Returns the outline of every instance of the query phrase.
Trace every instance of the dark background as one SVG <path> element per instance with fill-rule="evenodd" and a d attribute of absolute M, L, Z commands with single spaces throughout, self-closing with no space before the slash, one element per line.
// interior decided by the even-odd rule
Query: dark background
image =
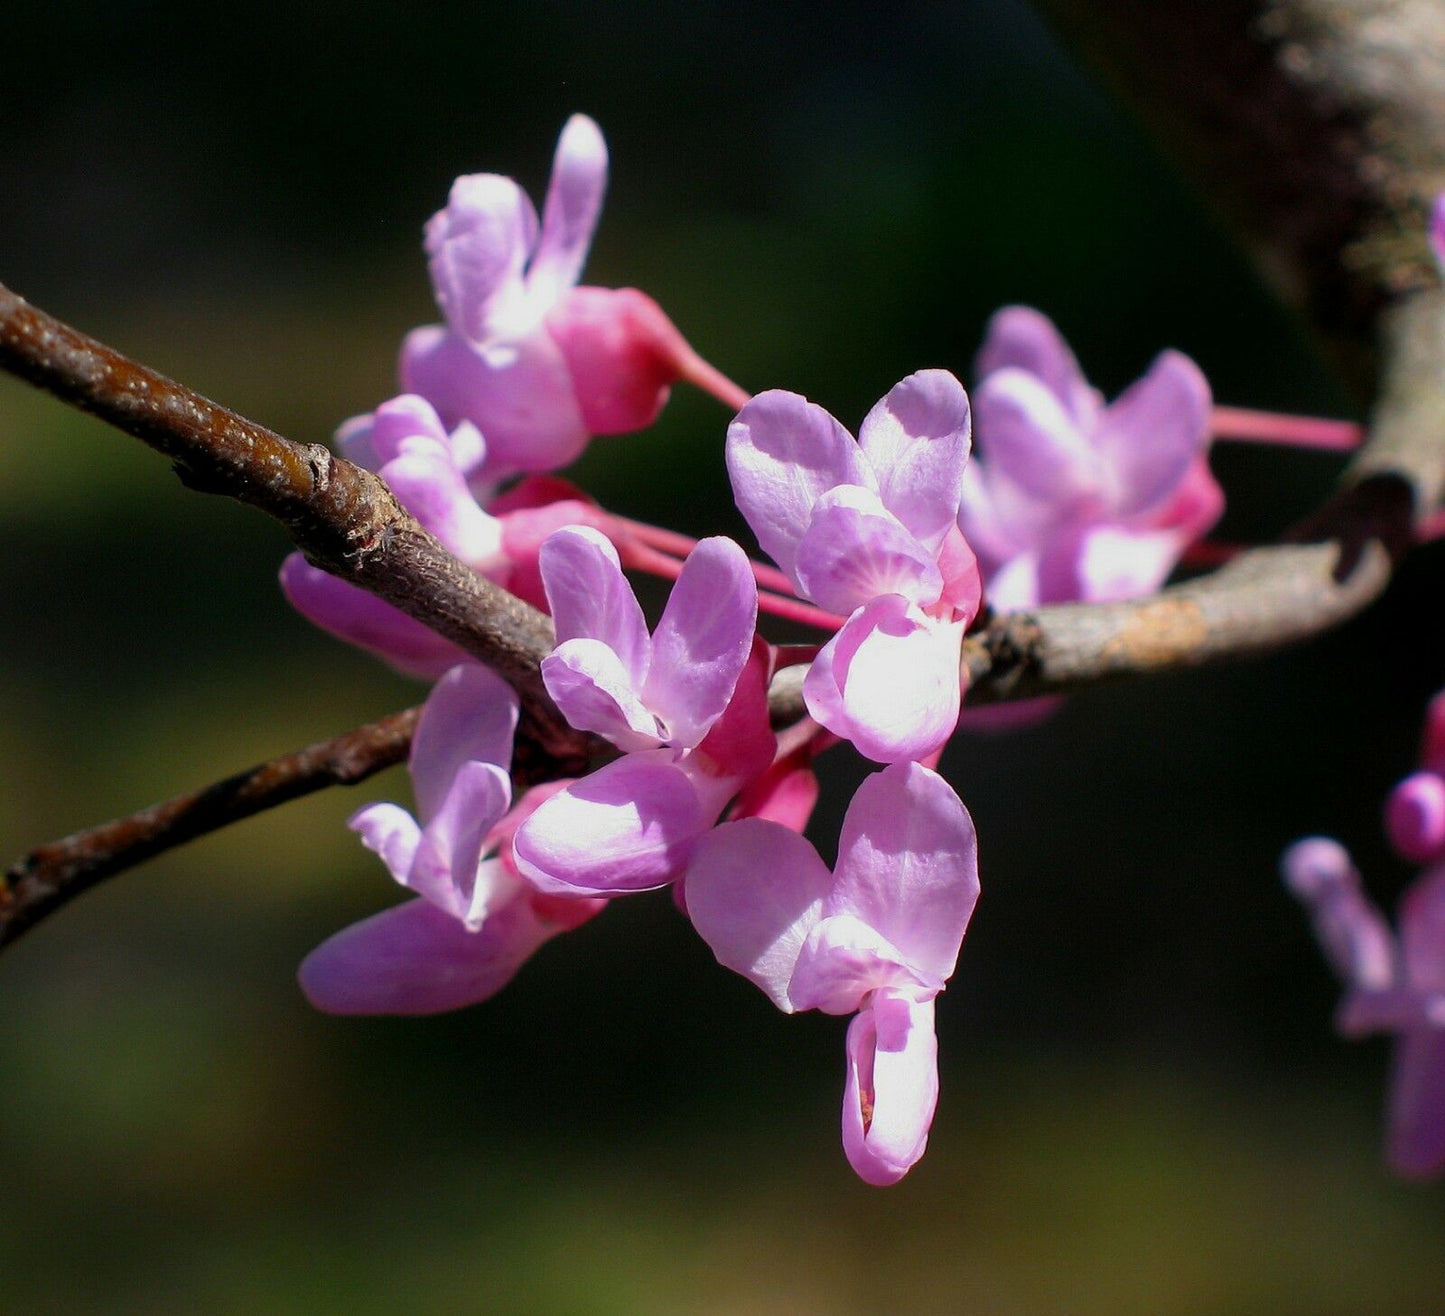
<path fill-rule="evenodd" d="M 838 1146 L 843 1020 L 779 1016 L 752 986 L 718 969 L 663 895 L 629 900 L 548 948 L 492 1003 L 439 1020 L 338 1021 L 310 1012 L 294 986 L 294 966 L 325 935 L 397 897 L 380 866 L 341 825 L 367 799 L 408 797 L 404 772 L 289 806 L 114 880 L 0 958 L 0 1310 L 20 1312 L 503 1312 L 1438 1313 L 1445 1279 L 1443 1190 L 1395 1183 L 1378 1161 L 1386 1045 L 1339 1043 L 1328 1027 L 1336 990 L 1276 872 L 1282 846 L 1312 830 L 1340 835 L 1387 906 L 1410 877 L 1380 842 L 1378 804 L 1413 763 L 1422 704 L 1445 679 L 1441 548 L 1415 556 L 1384 603 L 1335 636 L 1276 658 L 1080 695 L 1047 725 L 1007 737 L 959 737 L 943 763 L 980 828 L 984 895 L 939 1015 L 943 1096 L 929 1154 L 905 1183 L 880 1192 L 855 1181 Z M 525 6 L 75 4 L 7 12 L 0 103 L 0 278 L 44 307 L 295 439 L 316 440 L 393 392 L 394 351 L 406 328 L 434 318 L 418 237 L 458 172 L 512 172 L 540 198 L 557 129 L 577 109 L 600 120 L 613 156 L 612 187 L 586 280 L 649 290 L 707 356 L 749 388 L 790 387 L 853 425 L 896 379 L 924 365 L 967 373 L 987 314 L 1006 301 L 1032 302 L 1056 317 L 1095 382 L 1113 394 L 1168 345 L 1198 359 L 1221 401 L 1332 415 L 1359 414 L 1207 213 L 1020 2 L 596 7 L 536 0 Z M 0 602 L 0 847 L 7 855 L 418 700 L 424 692 L 307 627 L 274 588 L 285 537 L 257 513 L 184 491 L 154 454 L 18 384 L 0 380 L 0 510 L 8 529 Z M 727 499 L 718 404 L 682 390 L 650 433 L 597 443 L 574 474 L 609 507 L 696 533 L 743 530 Z M 1232 499 L 1224 538 L 1267 538 L 1310 509 L 1338 471 L 1339 459 L 1223 446 L 1214 464 Z M 828 855 L 860 765 L 835 766 L 812 833 Z"/>

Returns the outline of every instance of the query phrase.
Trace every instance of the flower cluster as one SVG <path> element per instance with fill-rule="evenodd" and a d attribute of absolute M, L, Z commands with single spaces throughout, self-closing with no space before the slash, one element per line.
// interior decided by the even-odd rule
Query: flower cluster
<path fill-rule="evenodd" d="M 597 125 L 579 115 L 564 128 L 542 217 L 510 178 L 463 176 L 424 234 L 442 324 L 413 330 L 401 348 L 401 394 L 339 430 L 344 455 L 380 473 L 402 504 L 462 562 L 551 615 L 557 642 L 540 673 L 557 710 L 599 747 L 599 766 L 579 778 L 532 788 L 513 806 L 509 770 L 519 705 L 502 680 L 408 616 L 292 556 L 280 572 L 287 597 L 315 623 L 433 685 L 409 760 L 417 814 L 388 803 L 365 807 L 350 824 L 413 898 L 331 937 L 302 964 L 301 985 L 317 1007 L 339 1013 L 426 1013 L 469 1005 L 495 994 L 545 941 L 592 918 L 610 899 L 666 886 L 720 962 L 754 982 L 780 1010 L 848 1014 L 842 1130 L 847 1159 L 867 1183 L 895 1183 L 923 1155 L 938 1094 L 935 1002 L 952 974 L 979 892 L 975 830 L 965 807 L 934 767 L 961 714 L 961 642 L 988 594 L 996 608 L 1067 598 L 1117 598 L 1154 588 L 1220 509 L 1204 462 L 1210 398 L 1197 368 L 1168 352 L 1117 402 L 1105 408 L 1049 322 L 1022 307 L 1002 311 L 989 330 L 974 407 L 952 373 L 923 369 L 893 386 L 852 435 L 819 406 L 781 389 L 749 397 L 699 358 L 652 300 L 636 290 L 576 287 L 600 210 L 608 157 Z M 739 510 L 776 568 L 754 562 L 729 538 L 693 541 L 613 516 L 551 473 L 576 458 L 591 437 L 649 425 L 679 378 L 705 387 L 735 410 L 724 453 Z M 802 835 L 818 793 L 813 757 L 842 740 L 879 765 L 850 803 L 832 869 Z M 802 686 L 809 717 L 775 730 L 768 695 L 781 652 L 757 632 L 767 611 L 828 628 Z M 651 569 L 675 580 L 667 605 L 651 628 L 624 569 Z M 969 463 L 974 420 L 986 461 Z"/>
<path fill-rule="evenodd" d="M 1348 853 L 1336 841 L 1318 837 L 1299 841 L 1284 854 L 1283 869 L 1286 884 L 1310 911 L 1323 952 L 1346 988 L 1336 1021 L 1340 1031 L 1350 1038 L 1383 1031 L 1397 1035 L 1387 1123 L 1387 1159 L 1396 1172 L 1416 1179 L 1445 1173 L 1445 690 L 1432 700 L 1427 716 L 1420 770 L 1398 783 L 1386 803 L 1386 832 L 1400 858 L 1426 867 L 1400 900 L 1397 936 L 1367 897 Z"/>

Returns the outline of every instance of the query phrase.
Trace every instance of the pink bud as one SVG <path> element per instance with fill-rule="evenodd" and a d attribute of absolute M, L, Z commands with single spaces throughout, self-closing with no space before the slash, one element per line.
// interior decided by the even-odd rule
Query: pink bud
<path fill-rule="evenodd" d="M 1417 863 L 1431 862 L 1445 853 L 1445 780 L 1433 772 L 1423 771 L 1408 776 L 1395 787 L 1388 799 L 1385 814 L 1385 826 L 1390 842 L 1403 859 Z"/>

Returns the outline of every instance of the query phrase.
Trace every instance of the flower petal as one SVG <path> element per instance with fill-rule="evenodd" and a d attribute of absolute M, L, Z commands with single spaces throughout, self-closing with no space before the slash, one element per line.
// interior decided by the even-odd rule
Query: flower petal
<path fill-rule="evenodd" d="M 797 394 L 772 389 L 755 396 L 742 409 L 729 427 L 726 450 L 727 464 L 737 505 L 766 553 L 790 576 L 797 544 L 808 527 L 814 503 L 828 489 L 845 484 L 874 487 L 876 483 L 855 441 L 828 412 Z"/>
<path fill-rule="evenodd" d="M 1408 986 L 1422 993 L 1445 992 L 1445 865 L 1438 865 L 1423 874 L 1405 893 L 1400 902 L 1399 917 L 1400 941 Z"/>
<path fill-rule="evenodd" d="M 725 537 L 703 539 L 686 559 L 652 639 L 652 660 L 642 692 L 645 702 L 665 723 L 668 743 L 680 749 L 697 745 L 726 709 L 751 651 L 757 616 L 757 589 L 747 557 L 737 544 Z"/>
<path fill-rule="evenodd" d="M 501 523 L 479 506 L 461 471 L 454 464 L 449 447 L 433 441 L 428 449 L 411 448 L 382 466 L 380 474 L 407 510 L 455 556 L 478 572 L 496 572 L 503 568 Z"/>
<path fill-rule="evenodd" d="M 897 594 L 918 605 L 936 602 L 942 591 L 944 581 L 935 556 L 882 503 L 875 492 L 857 486 L 840 486 L 825 493 L 816 503 L 808 529 L 797 544 L 793 574 L 800 592 L 821 608 L 844 616 L 883 594 Z"/>
<path fill-rule="evenodd" d="M 842 1120 L 843 1144 L 850 1165 L 866 1183 L 885 1187 L 900 1180 L 923 1155 L 938 1097 L 937 1058 L 933 1000 L 917 1002 L 881 994 L 851 1022 L 846 1039 L 847 1064 Z"/>
<path fill-rule="evenodd" d="M 485 460 L 468 478 L 489 482 L 520 472 L 550 471 L 568 465 L 581 454 L 589 438 L 572 386 L 566 361 L 556 343 L 540 325 L 525 335 L 490 340 L 483 349 L 439 326 L 424 326 L 408 333 L 401 348 L 399 370 L 404 388 L 427 397 L 450 428 L 470 421 L 486 438 Z"/>
<path fill-rule="evenodd" d="M 394 803 L 376 803 L 359 810 L 348 821 L 348 827 L 358 834 L 363 844 L 379 856 L 397 882 L 408 887 L 414 857 L 421 839 L 421 829 L 412 814 Z"/>
<path fill-rule="evenodd" d="M 718 826 L 700 839 L 694 849 L 686 875 L 687 914 L 720 963 L 756 983 L 782 1011 L 793 1012 L 788 987 L 804 941 L 819 917 L 832 877 L 811 843 L 784 825 L 756 818 Z"/>
<path fill-rule="evenodd" d="M 1445 781 L 1436 772 L 1422 771 L 1411 775 L 1396 785 L 1387 800 L 1385 819 L 1386 832 L 1394 849 L 1410 863 L 1429 863 L 1445 855 Z"/>
<path fill-rule="evenodd" d="M 519 298 L 524 267 L 536 240 L 537 218 L 530 200 L 512 179 L 496 174 L 461 175 L 452 185 L 447 206 L 428 221 L 425 230 L 425 246 L 437 303 L 454 332 L 478 343 L 492 333 L 491 324 L 503 304 Z"/>
<path fill-rule="evenodd" d="M 541 662 L 541 673 L 547 690 L 570 725 L 577 730 L 601 735 L 625 753 L 656 749 L 664 738 L 656 716 L 640 699 L 629 674 L 613 650 L 601 641 L 576 637 L 561 644 Z"/>
<path fill-rule="evenodd" d="M 675 761 L 671 750 L 630 754 L 577 781 L 542 804 L 515 834 L 513 854 L 519 872 L 536 890 L 557 895 L 609 895 L 658 888 L 679 877 L 698 838 L 712 825 L 731 791 L 691 775 Z"/>
<path fill-rule="evenodd" d="M 850 803 L 841 830 L 835 884 L 826 907 L 829 914 L 851 914 L 873 928 L 903 955 L 910 967 L 942 983 L 953 973 L 960 945 L 979 894 L 976 833 L 971 817 L 944 778 L 916 762 L 895 764 L 864 780 Z"/>
<path fill-rule="evenodd" d="M 1200 369 L 1186 356 L 1173 350 L 1159 354 L 1146 373 L 1105 409 L 1094 431 L 1093 443 L 1109 469 L 1113 488 L 1111 501 L 1118 517 L 1141 515 L 1168 500 L 1210 442 L 1212 393 Z"/>
<path fill-rule="evenodd" d="M 424 823 L 434 818 L 443 805 L 459 768 L 469 760 L 494 764 L 505 773 L 510 768 L 514 735 L 520 711 L 517 696 L 509 685 L 489 669 L 471 659 L 452 668 L 436 683 L 423 708 L 412 743 L 410 768 L 419 814 Z"/>
<path fill-rule="evenodd" d="M 536 304 L 550 306 L 579 280 L 601 211 L 608 175 L 608 152 L 598 124 L 586 115 L 575 114 L 567 121 L 558 140 L 549 187 L 542 214 L 540 235 L 526 278 L 529 293 Z"/>
<path fill-rule="evenodd" d="M 863 756 L 885 763 L 924 758 L 942 746 L 957 725 L 960 706 L 960 648 L 963 626 L 935 621 L 898 595 L 886 595 L 857 610 L 817 655 L 804 681 L 803 695 L 811 716 L 829 730 L 850 740 Z"/>
<path fill-rule="evenodd" d="M 511 799 L 511 782 L 508 773 L 493 763 L 471 760 L 460 764 L 443 802 L 424 829 L 407 885 L 452 915 L 476 927 L 490 907 L 496 903 L 498 883 L 478 881 L 484 839 L 507 812 Z"/>
<path fill-rule="evenodd" d="M 298 552 L 286 557 L 278 574 L 282 591 L 294 608 L 315 625 L 342 640 L 376 654 L 403 673 L 431 680 L 467 657 L 463 650 L 385 601 L 306 562 Z"/>
<path fill-rule="evenodd" d="M 505 986 L 535 949 L 561 929 L 559 925 L 537 918 L 524 896 L 489 918 L 479 932 L 469 932 L 463 924 L 423 899 L 414 899 L 342 930 L 309 954 L 298 972 L 301 988 L 313 1006 L 330 1013 L 377 1015 L 432 1014 L 459 1008 L 487 999 Z"/>
<path fill-rule="evenodd" d="M 1394 1172 L 1412 1178 L 1434 1177 L 1445 1170 L 1445 1029 L 1429 1028 L 1402 1033 L 1396 1044 L 1390 1090 L 1388 1117 L 1387 1158 Z"/>
<path fill-rule="evenodd" d="M 960 382 L 948 371 L 933 369 L 913 373 L 898 384 L 870 411 L 859 430 L 859 446 L 873 467 L 882 503 L 930 553 L 937 554 L 944 537 L 956 520 L 963 472 L 970 450 L 970 415 L 968 398 Z"/>
<path fill-rule="evenodd" d="M 600 641 L 614 652 L 636 691 L 643 691 L 651 661 L 652 646 L 643 612 L 630 585 L 622 572 L 616 549 L 598 530 L 585 526 L 570 526 L 557 531 L 541 546 L 539 561 L 559 645 L 576 638 Z"/>
<path fill-rule="evenodd" d="M 1348 986 L 1375 992 L 1391 987 L 1397 980 L 1397 955 L 1395 939 L 1380 913 L 1364 894 L 1358 874 L 1347 852 L 1335 841 L 1317 836 L 1294 843 L 1285 853 L 1280 864 L 1287 888 L 1305 905 L 1311 916 L 1315 933 L 1328 960 Z"/>
<path fill-rule="evenodd" d="M 1023 306 L 1007 306 L 995 313 L 987 327 L 984 342 L 975 360 L 975 379 L 981 382 L 996 371 L 1005 368 L 1018 368 L 1036 376 L 1055 396 L 1076 425 L 1086 429 L 1101 406 L 1100 395 L 1088 385 L 1071 350 L 1050 319 L 1035 309 Z"/>
<path fill-rule="evenodd" d="M 449 437 L 434 408 L 426 399 L 415 394 L 403 394 L 382 403 L 371 416 L 366 441 L 376 462 L 370 469 L 377 470 L 400 455 L 404 441 L 419 436 L 430 438 L 445 446 L 449 445 Z M 346 456 L 351 457 L 349 448 L 360 443 L 360 437 L 349 435 L 341 440 Z"/>
<path fill-rule="evenodd" d="M 768 691 L 773 665 L 773 652 L 767 643 L 755 635 L 745 664 L 723 713 L 712 725 L 688 761 L 705 759 L 717 767 L 717 775 L 750 781 L 770 769 L 778 745 L 771 726 L 768 702 Z"/>
<path fill-rule="evenodd" d="M 851 913 L 827 914 L 813 927 L 802 948 L 788 990 L 795 1010 L 818 1009 L 829 1014 L 845 1014 L 857 1010 L 868 993 L 880 988 L 906 990 L 914 997 L 934 996 L 944 988 L 943 979 L 919 972 L 877 928 Z M 825 901 L 825 912 L 833 902 Z"/>
<path fill-rule="evenodd" d="M 1036 376 L 1012 367 L 991 373 L 973 392 L 975 433 L 982 457 L 994 477 L 1002 476 L 1029 498 L 1038 501 L 1056 515 L 1065 513 L 1074 504 L 1100 490 L 1102 473 L 1098 455 L 1058 397 Z"/>

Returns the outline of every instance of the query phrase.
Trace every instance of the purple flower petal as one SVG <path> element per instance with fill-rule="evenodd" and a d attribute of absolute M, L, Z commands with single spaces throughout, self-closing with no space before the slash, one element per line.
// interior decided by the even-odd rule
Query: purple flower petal
<path fill-rule="evenodd" d="M 1166 581 L 1188 544 L 1180 535 L 1169 531 L 1135 531 L 1103 524 L 1080 535 L 1069 537 L 1046 550 L 1040 566 L 1040 577 L 1053 583 L 1044 590 L 1046 601 L 1114 602 L 1144 597 L 1157 591 Z"/>
<path fill-rule="evenodd" d="M 664 738 L 656 716 L 638 696 L 630 674 L 622 665 L 614 651 L 601 641 L 579 638 L 564 642 L 542 661 L 541 672 L 547 690 L 570 725 L 576 729 L 601 735 L 625 753 L 656 749 Z"/>
<path fill-rule="evenodd" d="M 477 927 L 503 890 L 509 896 L 516 880 L 495 881 L 478 880 L 484 842 L 492 828 L 506 813 L 511 801 L 511 777 L 495 764 L 472 760 L 460 764 L 441 806 L 425 825 L 406 885 L 469 926 Z"/>
<path fill-rule="evenodd" d="M 895 764 L 863 781 L 848 808 L 841 832 L 835 884 L 826 906 L 829 914 L 851 914 L 873 928 L 901 953 L 911 967 L 942 982 L 953 973 L 960 945 L 978 897 L 977 844 L 973 820 L 944 778 L 917 762 Z"/>
<path fill-rule="evenodd" d="M 786 573 L 792 574 L 795 548 L 807 528 L 815 501 L 829 489 L 842 484 L 876 487 L 874 479 L 856 443 L 829 413 L 799 395 L 772 389 L 753 397 L 742 409 L 729 428 L 727 442 L 727 464 L 737 505 L 764 550 Z"/>
<path fill-rule="evenodd" d="M 1445 865 L 1438 865 L 1423 874 L 1405 893 L 1400 902 L 1399 917 L 1400 941 L 1407 981 L 1411 987 L 1423 993 L 1445 993 Z"/>
<path fill-rule="evenodd" d="M 379 856 L 395 880 L 407 887 L 415 855 L 421 839 L 421 829 L 412 814 L 394 803 L 376 803 L 359 810 L 348 820 L 348 827 L 358 834 L 363 844 Z"/>
<path fill-rule="evenodd" d="M 568 120 L 559 138 L 541 222 L 541 233 L 525 280 L 535 305 L 550 306 L 579 280 L 602 207 L 607 180 L 608 156 L 604 139 L 595 121 L 578 113 Z"/>
<path fill-rule="evenodd" d="M 882 503 L 874 492 L 855 486 L 841 486 L 825 493 L 815 505 L 810 525 L 796 547 L 793 575 L 800 592 L 823 609 L 845 616 L 883 594 L 897 594 L 918 605 L 936 602 L 942 591 L 944 581 L 935 556 Z"/>
<path fill-rule="evenodd" d="M 1350 856 L 1337 842 L 1318 836 L 1297 842 L 1285 852 L 1281 865 L 1286 885 L 1310 912 L 1317 938 L 1336 972 L 1352 988 L 1376 991 L 1388 988 L 1397 980 L 1396 941 L 1378 910 L 1366 897 Z"/>
<path fill-rule="evenodd" d="M 887 1187 L 902 1178 L 924 1153 L 938 1095 L 933 1000 L 918 1002 L 882 994 L 851 1022 L 846 1039 L 847 1064 L 842 1119 L 843 1146 L 851 1167 L 866 1183 Z"/>
<path fill-rule="evenodd" d="M 444 446 L 449 446 L 449 437 L 434 407 L 424 398 L 414 394 L 402 394 L 381 404 L 370 418 L 368 442 L 376 464 L 370 468 L 376 470 L 399 456 L 406 440 L 419 436 L 432 439 Z M 343 445 L 357 443 L 357 439 L 349 436 L 342 440 Z"/>
<path fill-rule="evenodd" d="M 540 549 L 539 560 L 559 645 L 575 638 L 597 640 L 613 650 L 636 691 L 643 691 L 651 662 L 652 644 L 643 614 L 630 584 L 622 573 L 616 549 L 598 530 L 583 526 L 571 526 L 554 532 Z"/>
<path fill-rule="evenodd" d="M 970 451 L 970 416 L 968 398 L 958 380 L 945 370 L 924 370 L 911 375 L 898 384 L 870 411 L 859 430 L 859 446 L 876 473 L 881 502 L 930 553 L 937 554 L 944 537 L 956 521 L 962 474 Z"/>
<path fill-rule="evenodd" d="M 557 895 L 607 895 L 654 889 L 680 876 L 696 841 L 716 819 L 733 787 L 688 773 L 669 749 L 630 754 L 577 781 L 545 802 L 517 831 L 513 851 L 518 870 L 536 890 Z"/>
<path fill-rule="evenodd" d="M 900 989 L 914 996 L 934 996 L 945 987 L 942 979 L 919 971 L 876 927 L 850 913 L 828 914 L 813 927 L 799 955 L 788 990 L 795 1010 L 818 1009 L 829 1014 L 845 1014 L 857 1010 L 867 994 L 877 989 Z M 825 901 L 825 911 L 832 907 L 832 899 Z"/>
<path fill-rule="evenodd" d="M 1388 1117 L 1387 1159 L 1395 1173 L 1416 1179 L 1433 1177 L 1445 1170 L 1445 1030 L 1438 1027 L 1404 1032 L 1396 1042 L 1390 1091 Z"/>
<path fill-rule="evenodd" d="M 488 337 L 500 304 L 520 297 L 523 271 L 537 237 L 537 218 L 531 202 L 513 180 L 496 174 L 461 175 L 452 185 L 447 206 L 428 221 L 425 231 L 425 246 L 437 303 L 454 332 L 477 343 Z"/>
<path fill-rule="evenodd" d="M 279 572 L 280 587 L 293 607 L 315 625 L 342 640 L 376 654 L 403 673 L 431 681 L 467 657 L 464 651 L 383 600 L 306 562 L 298 552 L 286 557 Z"/>
<path fill-rule="evenodd" d="M 1112 505 L 1118 517 L 1139 516 L 1169 499 L 1210 441 L 1212 393 L 1201 371 L 1186 355 L 1168 350 L 1157 357 L 1146 374 L 1105 409 L 1093 433 L 1093 443 L 1111 473 Z"/>
<path fill-rule="evenodd" d="M 1036 376 L 1053 394 L 1078 427 L 1088 428 L 1101 405 L 1100 396 L 1087 383 L 1071 350 L 1050 319 L 1035 309 L 1022 306 L 1007 306 L 995 313 L 986 330 L 984 342 L 975 361 L 975 379 L 981 382 L 999 369 L 1017 368 Z"/>
<path fill-rule="evenodd" d="M 511 687 L 491 670 L 470 659 L 452 668 L 435 685 L 422 711 L 412 743 L 410 768 L 419 814 L 424 823 L 431 820 L 443 806 L 459 768 L 468 761 L 491 763 L 506 772 L 510 767 L 514 735 L 519 715 L 518 699 Z"/>
<path fill-rule="evenodd" d="M 453 461 L 449 447 L 431 440 L 427 448 L 415 446 L 383 465 L 380 474 L 407 510 L 455 556 L 478 572 L 499 571 L 506 565 L 502 552 L 502 528 L 499 521 L 480 508 L 464 477 Z"/>
<path fill-rule="evenodd" d="M 1445 270 L 1445 193 L 1436 196 L 1432 209 L 1429 230 L 1430 244 L 1437 263 Z"/>
<path fill-rule="evenodd" d="M 686 559 L 652 639 L 652 660 L 641 695 L 666 726 L 666 740 L 677 749 L 696 746 L 727 708 L 751 651 L 757 616 L 757 589 L 747 557 L 739 545 L 724 537 L 704 538 Z"/>
<path fill-rule="evenodd" d="M 348 927 L 317 947 L 302 963 L 298 976 L 303 991 L 314 1007 L 335 1014 L 432 1014 L 459 1008 L 487 999 L 501 989 L 539 946 L 562 928 L 537 917 L 524 896 L 491 916 L 479 932 L 470 932 L 457 920 L 423 899 L 412 900 Z"/>
<path fill-rule="evenodd" d="M 755 818 L 718 826 L 698 840 L 686 876 L 687 914 L 720 963 L 756 983 L 782 1011 L 793 1012 L 788 986 L 805 939 L 817 920 L 833 878 L 811 844 L 784 825 Z"/>
<path fill-rule="evenodd" d="M 472 478 L 492 481 L 517 472 L 554 470 L 569 464 L 581 454 L 589 439 L 564 357 L 557 345 L 540 325 L 526 336 L 494 340 L 480 348 L 439 326 L 426 326 L 409 332 L 401 348 L 399 371 L 404 388 L 428 398 L 449 428 L 468 420 L 486 436 L 486 460 Z"/>
<path fill-rule="evenodd" d="M 1387 800 L 1385 819 L 1386 832 L 1394 849 L 1409 862 L 1429 863 L 1445 855 L 1445 782 L 1436 772 L 1422 771 L 1413 774 L 1396 785 Z"/>
<path fill-rule="evenodd" d="M 1079 500 L 1099 494 L 1104 476 L 1097 453 L 1054 393 L 1037 376 L 1008 367 L 990 374 L 974 391 L 974 415 L 979 448 L 993 478 L 1003 477 L 1026 495 L 1050 509 L 1063 509 Z"/>
<path fill-rule="evenodd" d="M 957 725 L 960 705 L 960 648 L 963 626 L 935 621 L 898 595 L 885 595 L 855 612 L 819 653 L 803 683 L 804 699 L 811 715 L 829 730 L 850 740 L 863 756 L 885 763 L 924 758 L 942 746 Z"/>

